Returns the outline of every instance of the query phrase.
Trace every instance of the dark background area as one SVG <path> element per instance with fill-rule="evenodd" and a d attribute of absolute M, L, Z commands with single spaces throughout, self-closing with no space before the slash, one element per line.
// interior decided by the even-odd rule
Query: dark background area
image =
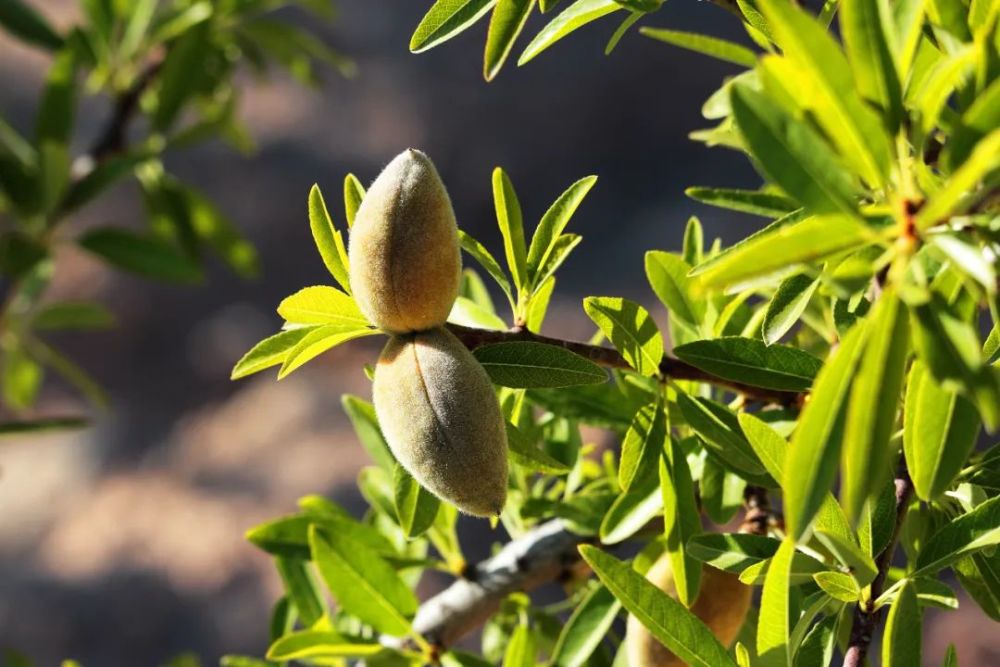
<path fill-rule="evenodd" d="M 561 272 L 547 332 L 581 338 L 591 333 L 579 299 L 592 294 L 624 295 L 656 307 L 642 270 L 647 248 L 678 249 L 688 215 L 699 214 L 709 235 L 733 241 L 759 226 L 759 221 L 702 207 L 682 195 L 686 185 L 756 186 L 758 179 L 744 159 L 688 140 L 687 133 L 710 124 L 699 116 L 701 104 L 734 69 L 629 32 L 610 58 L 602 54 L 618 18 L 605 18 L 566 39 L 521 69 L 512 62 L 549 17 L 532 20 L 500 77 L 488 86 L 481 77 L 485 23 L 425 55 L 411 55 L 406 44 L 430 0 L 339 0 L 335 23 L 315 27 L 330 44 L 357 60 L 359 76 L 347 81 L 329 72 L 320 90 L 304 90 L 280 75 L 267 82 L 247 81 L 242 114 L 259 141 L 258 151 L 248 159 L 219 144 L 169 158 L 168 169 L 210 195 L 261 251 L 261 279 L 245 283 L 216 265 L 200 287 L 165 286 L 110 271 L 68 247 L 60 259 L 52 298 L 95 298 L 111 306 L 120 323 L 113 331 L 71 336 L 58 341 L 111 391 L 113 408 L 84 433 L 0 442 L 0 647 L 16 647 L 46 666 L 72 656 L 88 666 L 153 666 L 182 651 L 194 651 L 212 665 L 222 653 L 265 651 L 267 615 L 280 590 L 268 558 L 242 540 L 245 528 L 294 508 L 296 497 L 324 492 L 359 513 L 364 510 L 353 481 L 367 461 L 339 407 L 341 393 L 370 394 L 361 366 L 375 359 L 379 343 L 364 341 L 338 348 L 279 384 L 270 373 L 237 383 L 228 381 L 229 369 L 247 348 L 280 326 L 274 308 L 280 299 L 306 285 L 330 282 L 309 236 L 305 199 L 312 183 L 319 182 L 337 223 L 343 227 L 341 185 L 347 171 L 368 183 L 386 161 L 410 145 L 430 154 L 448 186 L 461 225 L 501 256 L 490 187 L 492 167 L 504 166 L 518 190 L 529 230 L 568 183 L 593 172 L 600 180 L 570 224 L 585 240 Z M 0 35 L 0 114 L 28 132 L 47 59 Z M 958 643 L 963 664 L 987 664 L 1000 659 L 989 638 L 995 628 L 964 597 L 962 612 L 935 615 L 926 636 L 928 664 L 938 664 L 949 640 Z M 707 2 L 676 0 L 642 23 L 742 39 L 734 18 Z M 91 224 L 141 224 L 136 188 L 124 184 L 69 224 L 70 237 Z M 473 559 L 504 537 L 481 522 L 463 519 L 463 543 Z M 108 114 L 104 102 L 84 103 L 77 144 L 87 146 Z M 35 3 L 60 26 L 73 22 L 76 3 L 63 0 Z M 46 389 L 47 408 L 72 409 L 71 396 L 54 384 Z M 427 577 L 421 594 L 428 595 L 445 580 Z"/>

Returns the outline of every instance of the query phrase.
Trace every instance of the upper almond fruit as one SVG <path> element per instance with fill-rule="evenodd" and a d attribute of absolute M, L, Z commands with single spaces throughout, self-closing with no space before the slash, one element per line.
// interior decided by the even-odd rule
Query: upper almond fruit
<path fill-rule="evenodd" d="M 350 280 L 354 298 L 362 311 L 374 325 L 393 334 L 426 330 L 444 324 L 457 297 L 460 282 L 461 264 L 457 225 L 449 197 L 434 165 L 424 153 L 409 148 L 392 160 L 369 188 L 358 210 L 350 235 Z"/>

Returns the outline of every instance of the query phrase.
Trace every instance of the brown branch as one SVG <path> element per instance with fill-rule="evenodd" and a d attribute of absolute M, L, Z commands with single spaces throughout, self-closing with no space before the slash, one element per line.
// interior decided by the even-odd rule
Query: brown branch
<path fill-rule="evenodd" d="M 470 569 L 465 578 L 459 579 L 420 606 L 413 623 L 414 630 L 439 650 L 446 649 L 467 634 L 478 628 L 496 611 L 507 596 L 515 592 L 528 592 L 570 573 L 571 569 L 581 561 L 577 547 L 594 539 L 571 532 L 563 521 L 558 519 L 541 524 L 519 538 L 508 542 L 498 553 Z M 384 640 L 388 645 L 392 640 Z"/>
<path fill-rule="evenodd" d="M 870 586 L 869 602 L 865 604 L 859 603 L 855 610 L 848 647 L 843 663 L 844 667 L 861 667 L 865 664 L 867 652 L 873 638 L 879 619 L 879 613 L 873 609 L 874 602 L 882 594 L 886 578 L 892 561 L 903 522 L 906 516 L 913 489 L 912 481 L 906 467 L 905 460 L 901 458 L 895 481 L 895 522 L 893 532 L 889 542 L 883 551 L 876 557 L 877 574 Z"/>
<path fill-rule="evenodd" d="M 632 368 L 621 354 L 614 349 L 535 334 L 523 328 L 516 328 L 509 331 L 499 331 L 474 328 L 448 323 L 448 328 L 471 350 L 490 344 L 518 341 L 529 341 L 561 347 L 604 367 L 626 369 Z M 673 357 L 664 356 L 659 365 L 659 371 L 663 378 L 706 382 L 735 392 L 756 400 L 794 406 L 801 402 L 805 394 L 794 392 L 761 388 L 721 378 Z"/>

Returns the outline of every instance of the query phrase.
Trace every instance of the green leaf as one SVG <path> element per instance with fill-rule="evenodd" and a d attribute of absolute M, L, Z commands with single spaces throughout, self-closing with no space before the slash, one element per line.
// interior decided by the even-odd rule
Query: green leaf
<path fill-rule="evenodd" d="M 408 618 L 416 612 L 418 605 L 417 598 L 392 568 L 374 552 L 362 544 L 336 532 L 319 531 L 314 525 L 309 531 L 309 542 L 313 558 L 325 583 L 343 609 L 381 632 L 400 637 L 412 631 Z"/>
<path fill-rule="evenodd" d="M 792 566 L 792 558 L 796 552 L 794 540 L 786 539 L 782 543 L 769 565 L 762 592 L 757 630 L 757 651 L 761 664 L 767 667 L 790 666 L 793 648 L 789 644 L 791 625 L 790 577 Z"/>
<path fill-rule="evenodd" d="M 157 279 L 178 282 L 198 282 L 202 276 L 201 271 L 197 264 L 173 245 L 151 236 L 143 236 L 118 228 L 105 227 L 93 229 L 85 234 L 79 241 L 80 246 L 97 255 L 118 268 Z"/>
<path fill-rule="evenodd" d="M 236 364 L 231 373 L 231 380 L 239 379 L 284 362 L 289 352 L 307 335 L 317 327 L 303 327 L 281 332 L 263 340 L 248 351 Z"/>
<path fill-rule="evenodd" d="M 351 297 L 335 288 L 327 286 L 310 286 L 302 289 L 281 301 L 277 309 L 278 314 L 288 322 L 296 324 L 333 324 L 358 328 L 368 327 L 368 322 Z"/>
<path fill-rule="evenodd" d="M 780 226 L 746 240 L 729 251 L 694 268 L 691 275 L 698 277 L 704 286 L 718 288 L 736 286 L 762 276 L 767 276 L 786 268 L 812 264 L 836 254 L 859 248 L 873 240 L 873 232 L 864 225 L 850 218 L 839 216 L 810 217 L 793 224 Z"/>
<path fill-rule="evenodd" d="M 700 263 L 704 254 L 704 232 L 699 219 L 695 216 L 691 216 L 686 224 L 684 236 L 682 258 L 689 267 Z"/>
<path fill-rule="evenodd" d="M 21 0 L 0 0 L 0 25 L 10 33 L 24 41 L 54 51 L 62 47 L 63 39 L 51 26 L 47 20 L 30 6 Z"/>
<path fill-rule="evenodd" d="M 985 613 L 994 621 L 1000 620 L 1000 554 L 995 552 L 989 555 L 976 554 L 956 562 L 953 566 L 957 578 L 965 590 L 976 602 Z"/>
<path fill-rule="evenodd" d="M 463 326 L 500 331 L 508 329 L 506 323 L 491 310 L 464 296 L 459 296 L 454 303 L 452 309 L 449 313 L 447 322 Z"/>
<path fill-rule="evenodd" d="M 666 447 L 662 448 L 659 464 L 660 489 L 663 499 L 664 533 L 666 544 L 666 552 L 670 560 L 677 599 L 689 609 L 698 596 L 702 565 L 687 552 L 687 543 L 692 537 L 701 532 L 701 521 L 699 509 L 696 502 L 693 482 L 685 454 L 674 440 L 670 439 Z"/>
<path fill-rule="evenodd" d="M 205 75 L 203 65 L 212 47 L 210 40 L 210 32 L 207 21 L 198 24 L 179 37 L 171 46 L 158 76 L 157 102 L 152 121 L 153 129 L 159 132 L 164 132 L 170 128 L 187 102 L 196 92 L 199 84 Z"/>
<path fill-rule="evenodd" d="M 867 328 L 855 325 L 841 341 L 839 348 L 825 364 L 816 379 L 810 400 L 804 408 L 788 451 L 782 483 L 787 530 L 790 536 L 797 539 L 803 535 L 822 503 L 831 486 L 837 470 L 842 438 L 844 409 L 851 382 L 863 351 L 867 336 Z"/>
<path fill-rule="evenodd" d="M 694 281 L 687 276 L 691 270 L 691 266 L 677 255 L 661 251 L 648 251 L 645 256 L 645 267 L 647 278 L 653 290 L 672 315 L 696 329 L 700 326 L 705 313 L 705 301 L 695 297 Z"/>
<path fill-rule="evenodd" d="M 849 575 L 838 572 L 820 572 L 813 575 L 815 582 L 826 594 L 835 599 L 844 602 L 856 602 L 859 598 L 861 590 L 854 578 Z"/>
<path fill-rule="evenodd" d="M 617 544 L 631 537 L 646 526 L 662 512 L 662 495 L 655 474 L 639 478 L 629 491 L 621 493 L 608 508 L 601 521 L 598 534 L 603 545 Z"/>
<path fill-rule="evenodd" d="M 903 446 L 907 463 L 916 494 L 919 498 L 929 501 L 937 498 L 948 489 L 964 465 L 975 444 L 980 427 L 980 422 L 975 407 L 953 389 L 945 388 L 930 375 L 923 363 L 918 360 L 913 363 L 908 377 L 905 402 Z"/>
<path fill-rule="evenodd" d="M 454 37 L 475 23 L 496 4 L 496 0 L 437 0 L 428 11 L 415 30 L 410 41 L 409 48 L 412 53 L 419 53 L 432 48 Z"/>
<path fill-rule="evenodd" d="M 382 333 L 376 329 L 356 327 L 347 327 L 340 325 L 321 325 L 308 333 L 287 355 L 278 374 L 278 380 L 282 379 L 307 362 L 326 351 L 340 344 L 360 337 L 378 334 Z"/>
<path fill-rule="evenodd" d="M 853 523 L 860 513 L 866 499 L 872 496 L 891 475 L 891 466 L 894 450 L 890 445 L 890 439 L 896 427 L 899 403 L 909 351 L 909 320 L 904 306 L 893 289 L 889 286 L 882 294 L 868 318 L 869 334 L 848 399 L 841 466 L 841 487 L 840 496 L 849 520 Z"/>
<path fill-rule="evenodd" d="M 766 561 L 774 556 L 780 545 L 779 541 L 770 537 L 744 533 L 704 533 L 690 537 L 686 545 L 688 555 L 719 569 L 738 574 L 748 567 Z"/>
<path fill-rule="evenodd" d="M 681 604 L 649 582 L 625 563 L 590 545 L 583 545 L 578 548 L 582 556 L 593 569 L 600 579 L 631 614 L 635 616 L 650 632 L 659 641 L 684 662 L 701 667 L 735 667 L 735 663 L 729 656 L 727 651 L 704 624 Z"/>
<path fill-rule="evenodd" d="M 426 532 L 434 523 L 440 506 L 440 500 L 420 485 L 400 464 L 395 467 L 394 482 L 394 497 L 397 519 L 407 538 L 411 539 L 419 536 Z"/>
<path fill-rule="evenodd" d="M 67 46 L 57 54 L 48 72 L 36 121 L 36 128 L 39 162 L 39 191 L 41 208 L 47 212 L 53 210 L 60 200 L 69 181 L 70 156 L 69 151 L 76 109 L 76 90 L 77 56 L 73 46 Z"/>
<path fill-rule="evenodd" d="M 351 293 L 349 281 L 349 263 L 341 232 L 335 228 L 326 206 L 318 185 L 314 184 L 310 190 L 308 201 L 308 208 L 310 227 L 314 241 L 325 265 L 329 272 L 347 293 Z"/>
<path fill-rule="evenodd" d="M 717 460 L 728 468 L 742 474 L 759 476 L 765 474 L 765 469 L 741 431 L 736 415 L 726 407 L 703 397 L 693 397 L 683 392 L 677 392 L 677 404 L 685 420 L 692 429 L 702 438 L 707 449 L 715 455 Z"/>
<path fill-rule="evenodd" d="M 44 368 L 22 348 L 18 346 L 6 349 L 2 357 L 2 392 L 3 402 L 16 410 L 25 410 L 35 405 L 44 377 Z"/>
<path fill-rule="evenodd" d="M 918 665 L 922 663 L 921 652 L 922 621 L 915 586 L 912 582 L 907 581 L 903 585 L 896 600 L 890 609 L 887 620 L 882 647 L 882 664 L 886 667 L 900 667 L 910 665 Z"/>
<path fill-rule="evenodd" d="M 504 241 L 504 246 L 507 263 L 514 278 L 514 283 L 518 290 L 526 289 L 529 281 L 529 275 L 527 267 L 527 255 L 521 207 L 512 183 L 509 176 L 498 166 L 493 172 L 492 181 L 494 202 L 498 224 Z M 492 269 L 486 268 L 493 275 Z"/>
<path fill-rule="evenodd" d="M 350 172 L 344 179 L 344 195 L 345 215 L 348 228 L 353 226 L 357 211 L 361 204 L 366 193 L 364 188 L 357 177 Z"/>
<path fill-rule="evenodd" d="M 784 279 L 779 285 L 768 304 L 762 325 L 762 332 L 764 340 L 769 345 L 777 342 L 794 326 L 806 308 L 820 282 L 819 278 L 815 278 L 803 273 L 799 273 Z"/>
<path fill-rule="evenodd" d="M 630 425 L 621 446 L 621 459 L 618 474 L 619 485 L 627 492 L 633 485 L 648 480 L 654 473 L 668 437 L 668 429 L 666 413 L 660 400 L 657 400 L 644 406 L 637 412 Z"/>
<path fill-rule="evenodd" d="M 809 108 L 848 164 L 873 188 L 881 187 L 889 176 L 892 148 L 887 135 L 874 111 L 863 102 L 847 59 L 827 29 L 805 11 L 783 0 L 759 0 L 759 4 L 786 57 L 797 65 L 809 85 L 807 102 Z"/>
<path fill-rule="evenodd" d="M 459 238 L 462 249 L 475 258 L 497 283 L 504 292 L 511 304 L 514 302 L 510 283 L 498 263 L 485 247 L 478 241 L 462 230 L 459 230 Z"/>
<path fill-rule="evenodd" d="M 350 420 L 360 442 L 372 458 L 383 470 L 390 471 L 394 470 L 396 462 L 380 430 L 374 407 L 371 403 L 353 395 L 346 394 L 341 397 L 342 407 Z"/>
<path fill-rule="evenodd" d="M 532 280 L 533 292 L 537 291 L 534 285 L 543 285 L 548 279 L 552 277 L 559 268 L 565 261 L 573 250 L 582 240 L 581 235 L 571 234 L 561 234 L 552 245 L 551 251 L 546 258 L 544 263 L 539 269 L 537 273 Z"/>
<path fill-rule="evenodd" d="M 892 49 L 892 41 L 895 36 L 895 28 L 892 22 L 890 5 L 886 0 L 843 0 L 840 13 L 840 25 L 848 56 L 860 96 L 878 104 L 882 111 L 886 127 L 893 133 L 898 126 L 902 113 L 902 94 L 900 81 Z"/>
<path fill-rule="evenodd" d="M 565 387 L 586 384 L 599 384 L 607 381 L 607 373 L 598 365 L 566 349 L 553 345 L 527 341 L 513 341 L 482 346 L 475 349 L 473 354 L 487 372 L 494 384 L 507 387 L 522 388 Z"/>
<path fill-rule="evenodd" d="M 576 0 L 542 29 L 525 49 L 518 61 L 519 66 L 525 64 L 558 41 L 585 25 L 602 17 L 622 9 L 621 5 L 613 0 Z"/>
<path fill-rule="evenodd" d="M 850 216 L 856 215 L 854 204 L 856 188 L 850 173 L 844 168 L 839 158 L 820 135 L 803 122 L 791 116 L 769 98 L 743 84 L 732 86 L 731 101 L 733 115 L 743 137 L 764 174 L 815 214 L 841 213 Z"/>
<path fill-rule="evenodd" d="M 510 457 L 515 463 L 531 470 L 553 475 L 560 475 L 569 473 L 571 469 L 534 445 L 529 438 L 509 422 L 505 422 L 508 439 L 508 450 Z"/>
<path fill-rule="evenodd" d="M 514 630 L 506 647 L 504 655 L 503 667 L 534 667 L 537 648 L 536 640 L 531 628 L 526 625 L 518 625 Z"/>
<path fill-rule="evenodd" d="M 81 179 L 70 184 L 65 196 L 60 205 L 61 211 L 65 213 L 71 212 L 81 207 L 103 192 L 113 184 L 122 178 L 134 172 L 136 168 L 150 159 L 150 153 L 145 151 L 134 153 L 128 153 L 108 158 L 99 163 Z"/>
<path fill-rule="evenodd" d="M 639 32 L 648 37 L 676 46 L 706 55 L 724 61 L 751 68 L 756 65 L 757 57 L 753 51 L 745 47 L 730 41 L 695 33 L 644 27 Z"/>
<path fill-rule="evenodd" d="M 950 216 L 957 215 L 963 212 L 976 201 L 979 195 L 974 194 L 977 184 L 989 174 L 1000 168 L 1000 129 L 995 129 L 978 142 L 972 150 L 968 158 L 951 176 L 942 188 L 930 196 L 926 204 L 916 215 L 916 226 L 922 230 L 944 221 Z"/>
<path fill-rule="evenodd" d="M 280 556 L 275 558 L 275 566 L 282 580 L 284 587 L 302 622 L 307 627 L 311 626 L 322 617 L 325 612 L 325 603 L 318 585 L 309 569 L 306 561 L 299 558 Z"/>
<path fill-rule="evenodd" d="M 110 327 L 114 324 L 114 315 L 101 304 L 90 302 L 57 302 L 45 306 L 39 309 L 32 321 L 33 327 L 37 330 L 55 330 L 104 329 Z"/>
<path fill-rule="evenodd" d="M 543 269 L 547 264 L 550 256 L 554 254 L 556 244 L 574 213 L 597 180 L 597 176 L 588 176 L 577 181 L 567 188 L 545 213 L 534 232 L 527 255 L 527 274 L 532 285 L 539 284 Z"/>
<path fill-rule="evenodd" d="M 335 632 L 304 630 L 287 635 L 279 639 L 270 646 L 267 653 L 267 658 L 274 661 L 305 660 L 328 658 L 343 658 L 350 657 L 361 658 L 370 657 L 386 649 L 379 644 L 363 644 L 355 643 Z"/>
<path fill-rule="evenodd" d="M 663 357 L 663 339 L 654 321 L 646 309 L 634 302 L 626 299 L 613 297 L 587 297 L 584 301 L 584 308 L 587 314 L 597 325 L 631 366 L 642 375 L 655 376 L 659 374 L 659 365 Z"/>
<path fill-rule="evenodd" d="M 717 339 L 695 341 L 674 348 L 674 354 L 682 360 L 698 368 L 723 379 L 776 390 L 803 391 L 808 390 L 823 363 L 815 357 L 794 347 L 779 345 L 768 345 L 756 338 L 726 337 Z"/>
<path fill-rule="evenodd" d="M 924 575 L 929 576 L 965 557 L 982 549 L 1000 544 L 1000 496 L 985 501 L 972 511 L 953 520 L 944 526 L 930 537 L 919 552 L 914 570 L 909 576 L 913 578 Z"/>
<path fill-rule="evenodd" d="M 498 0 L 491 16 L 487 37 L 484 58 L 484 78 L 490 82 L 498 73 L 535 6 L 535 0 Z"/>
<path fill-rule="evenodd" d="M 551 663 L 554 667 L 583 667 L 608 633 L 622 606 L 606 586 L 597 585 L 575 609 L 563 628 L 552 652 Z"/>
<path fill-rule="evenodd" d="M 687 196 L 699 202 L 722 208 L 765 217 L 774 218 L 786 215 L 796 209 L 797 205 L 795 201 L 783 195 L 767 192 L 725 188 L 699 187 L 689 187 L 684 191 Z"/>
<path fill-rule="evenodd" d="M 876 577 L 878 570 L 871 556 L 867 555 L 858 545 L 853 535 L 848 539 L 836 534 L 821 530 L 817 530 L 814 537 L 844 566 L 859 585 L 864 586 L 869 584 Z"/>
<path fill-rule="evenodd" d="M 995 79 L 985 90 L 978 94 L 970 106 L 963 114 L 950 139 L 946 144 L 942 158 L 943 163 L 953 171 L 965 162 L 975 145 L 992 130 L 1000 126 L 1000 79 Z"/>

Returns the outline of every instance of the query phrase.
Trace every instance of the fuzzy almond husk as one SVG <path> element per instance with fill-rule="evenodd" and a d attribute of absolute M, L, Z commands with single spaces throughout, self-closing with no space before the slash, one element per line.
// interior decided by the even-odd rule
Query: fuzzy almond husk
<path fill-rule="evenodd" d="M 751 602 L 752 588 L 740 582 L 737 575 L 703 564 L 698 596 L 690 610 L 709 627 L 720 643 L 728 648 L 735 640 L 746 618 Z M 627 623 L 626 646 L 629 667 L 681 667 L 686 664 L 650 634 L 643 624 L 630 614 Z M 646 578 L 672 597 L 677 598 L 670 558 L 664 553 L 648 571 Z"/>
<path fill-rule="evenodd" d="M 457 297 L 460 283 L 461 261 L 456 220 L 449 197 L 434 165 L 424 153 L 409 148 L 392 160 L 369 188 L 357 212 L 349 243 L 350 279 L 353 295 L 359 307 L 372 323 L 387 332 L 404 333 L 430 329 L 444 324 Z"/>
<path fill-rule="evenodd" d="M 447 329 L 438 328 L 427 331 L 391 337 L 382 352 L 376 367 L 373 388 L 374 406 L 385 438 L 398 461 L 422 485 L 463 512 L 477 516 L 496 516 L 501 512 L 506 498 L 508 467 L 505 423 L 492 385 L 486 372 L 464 345 Z"/>

